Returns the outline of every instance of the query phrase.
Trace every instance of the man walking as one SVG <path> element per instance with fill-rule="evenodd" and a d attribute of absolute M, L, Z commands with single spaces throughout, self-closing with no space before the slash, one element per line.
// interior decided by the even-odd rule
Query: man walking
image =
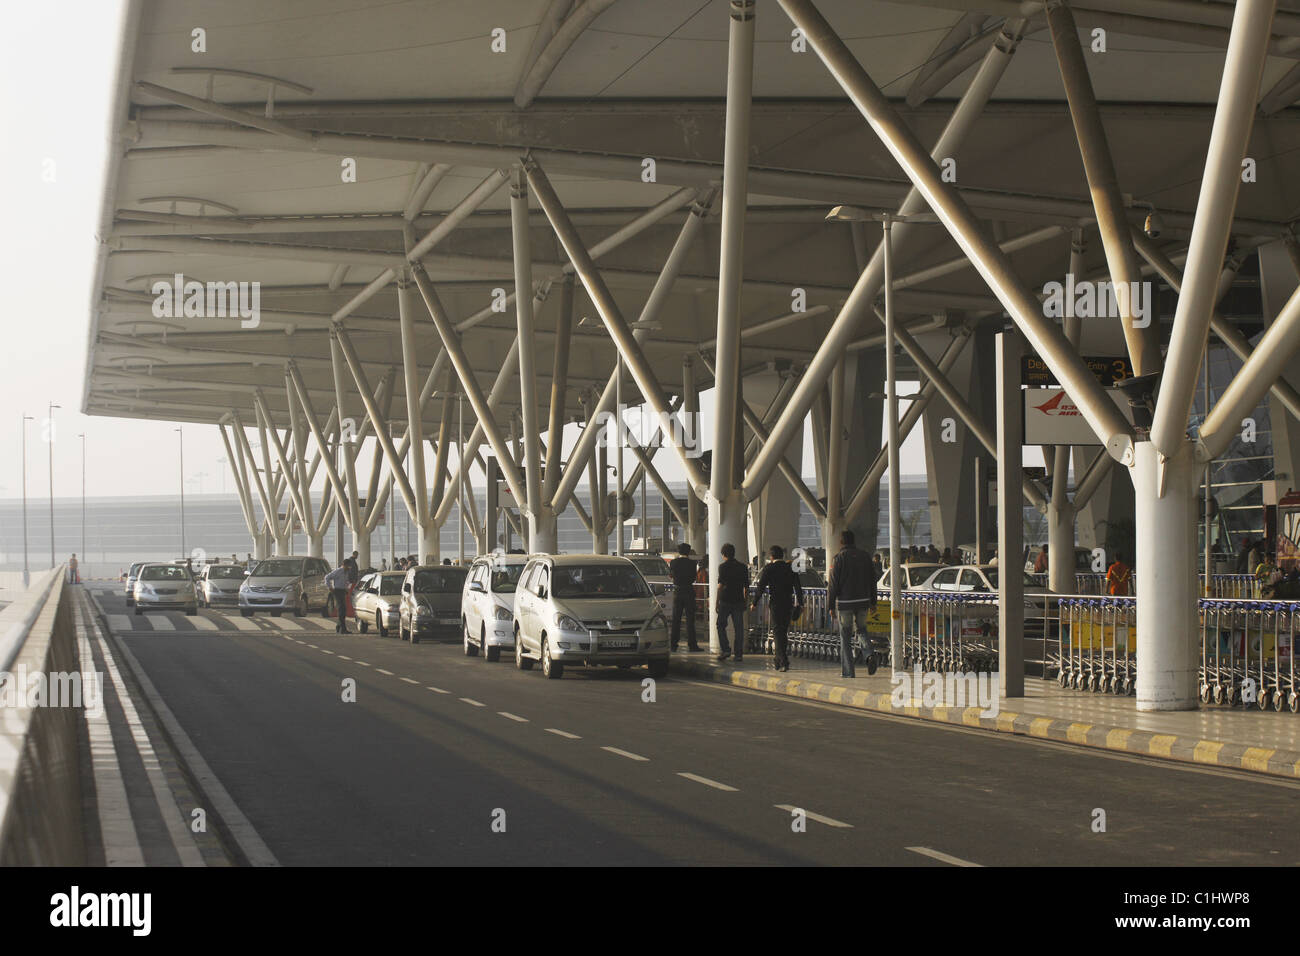
<path fill-rule="evenodd" d="M 720 663 L 732 656 L 727 636 L 727 626 L 729 621 L 734 624 L 735 653 L 734 658 L 735 663 L 741 663 L 743 659 L 745 637 L 743 620 L 749 579 L 747 566 L 735 559 L 735 548 L 732 543 L 722 544 L 721 553 L 724 559 L 718 568 L 717 628 L 721 652 L 717 659 Z"/>
<path fill-rule="evenodd" d="M 683 543 L 678 546 L 679 555 L 668 564 L 674 587 L 671 639 L 671 651 L 677 651 L 679 646 L 682 617 L 686 619 L 688 645 L 690 651 L 699 651 L 695 621 L 696 606 L 695 591 L 695 581 L 697 573 L 697 564 L 690 556 L 690 544 Z"/>
<path fill-rule="evenodd" d="M 346 626 L 347 616 L 347 602 L 349 587 L 349 571 L 346 565 L 341 565 L 325 576 L 325 584 L 331 590 L 338 613 L 338 623 L 336 627 L 336 633 L 343 634 L 349 633 Z"/>
<path fill-rule="evenodd" d="M 846 530 L 841 533 L 841 549 L 835 556 L 828 582 L 828 605 L 837 620 L 840 636 L 840 650 L 842 677 L 855 678 L 854 643 L 855 625 L 861 641 L 867 641 L 867 617 L 876 607 L 876 581 L 871 576 L 871 563 L 866 552 L 856 547 L 853 531 Z"/>
<path fill-rule="evenodd" d="M 1124 562 L 1122 554 L 1117 554 L 1115 560 L 1107 571 L 1106 578 L 1107 593 L 1112 596 L 1130 596 L 1131 568 Z"/>
<path fill-rule="evenodd" d="M 788 648 L 788 634 L 791 621 L 797 617 L 803 603 L 803 594 L 798 575 L 784 558 L 784 549 L 779 545 L 772 545 L 769 551 L 771 560 L 763 569 L 757 583 L 757 591 L 750 610 L 757 610 L 758 602 L 766 591 L 769 595 L 769 606 L 775 649 L 773 665 L 776 671 L 789 671 Z"/>
<path fill-rule="evenodd" d="M 75 553 L 73 553 L 68 562 L 68 571 L 69 573 L 68 584 L 77 584 L 81 582 L 78 574 L 78 561 Z"/>

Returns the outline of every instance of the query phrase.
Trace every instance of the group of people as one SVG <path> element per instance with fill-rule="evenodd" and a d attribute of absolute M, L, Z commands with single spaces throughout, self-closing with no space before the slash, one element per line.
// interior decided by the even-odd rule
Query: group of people
<path fill-rule="evenodd" d="M 716 569 L 718 591 L 715 608 L 719 647 L 718 661 L 743 662 L 745 637 L 744 611 L 754 611 L 765 594 L 768 599 L 774 648 L 773 669 L 789 671 L 788 637 L 791 624 L 801 616 L 804 600 L 802 585 L 782 546 L 772 544 L 751 598 L 749 568 L 735 557 L 735 546 L 728 542 L 719 549 L 723 559 Z M 874 559 L 856 545 L 853 533 L 847 530 L 841 534 L 841 548 L 833 559 L 828 584 L 828 609 L 838 622 L 842 676 L 855 677 L 856 640 L 867 641 L 867 620 L 877 604 L 876 582 L 879 575 L 879 554 Z M 683 543 L 669 566 L 674 586 L 671 649 L 679 649 L 683 618 L 686 623 L 688 645 L 691 651 L 699 651 L 695 623 L 697 583 L 707 580 L 707 564 L 693 560 L 689 545 Z M 734 639 L 734 651 L 728 636 L 729 629 Z"/>

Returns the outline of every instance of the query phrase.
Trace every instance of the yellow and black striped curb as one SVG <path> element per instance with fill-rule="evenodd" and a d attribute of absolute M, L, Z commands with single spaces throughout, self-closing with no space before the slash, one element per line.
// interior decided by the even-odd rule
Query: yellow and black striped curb
<path fill-rule="evenodd" d="M 1186 735 L 1176 735 L 1000 710 L 996 716 L 984 716 L 981 707 L 953 707 L 895 706 L 889 693 L 857 691 L 842 685 L 774 675 L 698 661 L 674 659 L 670 669 L 675 673 L 739 687 L 866 710 L 1098 748 L 1138 755 L 1269 774 L 1300 780 L 1300 752 L 1203 739 Z"/>

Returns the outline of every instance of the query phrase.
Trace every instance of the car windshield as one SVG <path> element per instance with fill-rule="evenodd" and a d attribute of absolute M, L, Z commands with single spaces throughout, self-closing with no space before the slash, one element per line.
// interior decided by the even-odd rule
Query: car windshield
<path fill-rule="evenodd" d="M 404 574 L 391 574 L 381 576 L 379 593 L 381 596 L 398 595 L 401 593 L 401 589 L 404 578 Z"/>
<path fill-rule="evenodd" d="M 650 593 L 642 577 L 632 566 L 610 564 L 605 565 L 556 567 L 553 572 L 553 595 L 558 598 L 620 598 L 649 597 Z"/>
<path fill-rule="evenodd" d="M 244 568 L 236 566 L 213 566 L 208 568 L 208 579 L 231 579 L 242 578 L 244 575 Z"/>
<path fill-rule="evenodd" d="M 253 577 L 288 577 L 301 575 L 303 570 L 303 561 L 299 559 L 268 559 L 259 563 L 253 573 Z"/>
<path fill-rule="evenodd" d="M 152 581 L 175 580 L 188 580 L 190 576 L 183 566 L 151 565 L 143 568 L 140 575 L 141 580 Z"/>
<path fill-rule="evenodd" d="M 451 567 L 440 567 L 435 569 L 429 569 L 417 571 L 414 577 L 414 592 L 421 593 L 459 592 L 463 587 L 467 571 L 466 569 Z"/>
<path fill-rule="evenodd" d="M 491 576 L 491 590 L 495 593 L 511 593 L 515 591 L 525 565 L 516 564 L 492 567 Z"/>
<path fill-rule="evenodd" d="M 659 577 L 670 577 L 670 572 L 666 561 L 659 557 L 634 557 L 630 558 L 643 575 Z"/>
<path fill-rule="evenodd" d="M 131 566 L 128 573 L 132 576 L 138 575 L 140 569 L 144 566 L 143 563 L 136 563 Z"/>
<path fill-rule="evenodd" d="M 985 576 L 988 580 L 991 588 L 997 589 L 999 580 L 997 567 L 990 567 L 983 570 Z M 1022 571 L 1023 579 L 1024 586 L 1037 586 L 1031 575 Z"/>

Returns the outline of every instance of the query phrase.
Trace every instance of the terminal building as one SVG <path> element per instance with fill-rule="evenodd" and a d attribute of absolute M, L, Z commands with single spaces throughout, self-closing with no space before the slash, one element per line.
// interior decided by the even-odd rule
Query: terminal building
<path fill-rule="evenodd" d="M 1300 468 L 1299 154 L 1300 9 L 1270 0 L 1017 3 L 998 0 L 524 3 L 489 0 L 448 13 L 444 4 L 377 6 L 362 19 L 308 18 L 294 32 L 212 24 L 199 51 L 185 5 L 131 2 L 122 39 L 82 411 L 201 424 L 220 430 L 233 474 L 242 552 L 327 554 L 336 534 L 373 565 L 387 543 L 381 515 L 404 514 L 421 561 L 455 556 L 462 528 L 478 552 L 492 549 L 507 528 L 527 551 L 631 549 L 642 486 L 661 493 L 672 522 L 699 554 L 733 541 L 745 561 L 772 540 L 836 548 L 845 529 L 869 543 L 903 545 L 902 518 L 923 508 L 922 543 L 1020 555 L 1037 537 L 1052 544 L 1051 590 L 1072 589 L 1075 546 L 1136 567 L 1139 709 L 1195 707 L 1197 570 L 1216 572 L 1247 537 L 1278 541 L 1275 513 Z M 902 486 L 896 447 L 917 428 L 926 448 L 925 502 Z M 448 36 L 436 54 L 393 46 L 403 36 Z M 345 63 L 319 52 L 345 27 L 354 51 Z M 659 427 L 626 436 L 624 408 Z M 485 493 L 460 515 L 464 484 Z M 903 506 L 886 521 L 891 484 Z M 807 442 L 815 473 L 801 474 Z"/>

